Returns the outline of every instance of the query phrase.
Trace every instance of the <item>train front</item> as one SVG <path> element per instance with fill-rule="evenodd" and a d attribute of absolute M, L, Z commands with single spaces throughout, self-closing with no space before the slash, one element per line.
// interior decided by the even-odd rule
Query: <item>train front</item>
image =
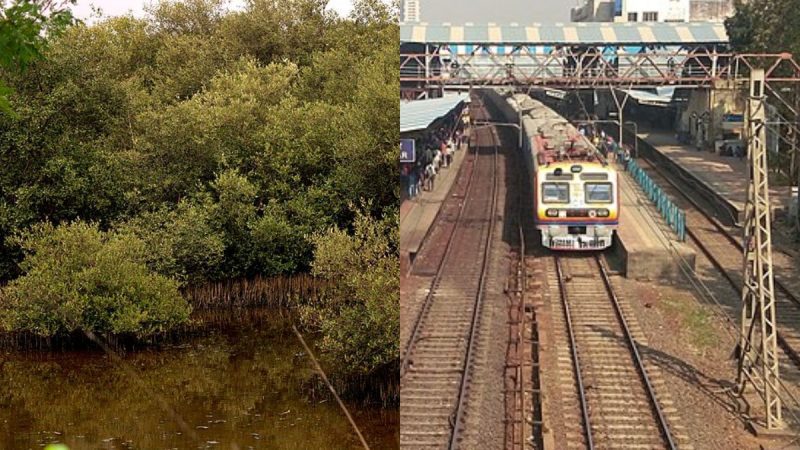
<path fill-rule="evenodd" d="M 617 173 L 611 166 L 593 162 L 560 162 L 539 166 L 535 175 L 536 227 L 541 231 L 542 245 L 553 250 L 601 250 L 611 246 L 614 232 L 618 226 L 619 210 Z"/>

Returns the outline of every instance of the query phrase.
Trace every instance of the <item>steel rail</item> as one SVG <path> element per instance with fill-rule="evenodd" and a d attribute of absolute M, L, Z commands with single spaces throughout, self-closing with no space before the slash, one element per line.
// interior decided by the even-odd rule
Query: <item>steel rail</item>
<path fill-rule="evenodd" d="M 683 198 L 693 205 L 695 209 L 703 215 L 730 243 L 736 247 L 738 251 L 743 252 L 743 245 L 721 224 L 717 218 L 712 215 L 693 198 L 688 194 L 667 174 L 647 157 L 642 157 L 648 164 L 680 193 Z M 793 293 L 782 283 L 776 278 L 774 282 L 779 291 L 800 308 L 800 299 Z M 688 233 L 694 236 L 687 221 L 686 228 Z M 742 286 L 736 286 L 738 290 Z M 700 241 L 695 238 L 696 241 Z"/>
<path fill-rule="evenodd" d="M 520 400 L 519 405 L 519 438 L 520 448 L 524 450 L 525 446 L 525 387 L 523 363 L 525 359 L 526 318 L 525 303 L 525 295 L 527 284 L 526 247 L 524 224 L 526 210 L 523 206 L 524 180 L 526 176 L 524 171 L 518 170 L 517 180 L 518 192 L 516 197 L 517 203 L 517 227 L 519 243 L 519 252 L 517 276 L 518 310 L 518 316 L 519 320 L 518 329 L 517 360 L 518 366 L 516 382 L 518 385 L 516 390 Z M 512 447 L 514 436 L 512 431 Z"/>
<path fill-rule="evenodd" d="M 594 259 L 597 265 L 608 298 L 611 302 L 617 319 L 625 337 L 626 343 L 631 353 L 637 373 L 638 373 L 656 420 L 659 431 L 668 449 L 673 450 L 677 448 L 662 410 L 659 404 L 651 382 L 644 367 L 644 363 L 621 308 L 619 300 L 609 278 L 608 273 L 599 255 L 595 255 Z M 569 339 L 578 394 L 581 406 L 587 449 L 594 449 L 591 427 L 586 396 L 573 328 L 565 279 L 560 257 L 555 255 L 555 264 L 559 287 Z"/>
<path fill-rule="evenodd" d="M 728 242 L 736 246 L 738 250 L 742 252 L 742 246 L 725 228 L 718 219 L 709 213 L 682 188 L 664 171 L 648 158 L 642 157 L 652 169 L 668 182 L 685 199 L 726 238 Z M 720 273 L 729 283 L 735 291 L 740 291 L 742 287 L 741 283 L 736 282 L 718 259 L 703 241 L 688 224 L 688 219 L 686 229 L 693 241 Z M 776 332 L 778 344 L 797 367 L 800 367 L 800 353 L 792 347 L 783 335 L 779 328 Z M 774 283 L 785 296 L 800 309 L 800 300 L 775 278 Z M 793 402 L 798 405 L 798 400 L 787 391 Z M 781 387 L 786 390 L 786 385 L 780 381 Z M 734 320 L 729 319 L 730 323 L 735 326 Z M 758 393 L 763 398 L 764 394 Z"/>
<path fill-rule="evenodd" d="M 463 213 L 466 205 L 471 197 L 475 170 L 473 166 L 467 181 L 466 193 L 460 207 L 455 221 L 456 225 L 452 227 L 447 242 L 444 253 L 437 266 L 435 275 L 431 282 L 429 289 L 422 306 L 415 317 L 411 335 L 405 345 L 400 368 L 400 377 L 403 378 L 407 369 L 410 358 L 411 349 L 419 337 L 419 333 L 421 329 L 422 320 L 430 308 L 436 289 L 441 280 L 443 272 L 444 262 L 450 254 L 454 241 L 455 232 L 461 222 Z"/>
<path fill-rule="evenodd" d="M 457 328 L 466 343 L 466 348 L 459 348 L 457 352 L 445 356 L 455 360 L 452 388 L 457 388 L 440 398 L 447 403 L 436 406 L 446 408 L 439 417 L 446 419 L 440 436 L 450 448 L 455 448 L 460 440 L 464 419 L 464 413 L 474 357 L 482 305 L 487 282 L 491 245 L 497 222 L 499 146 L 492 134 L 492 143 L 485 146 L 494 152 L 483 156 L 476 152 L 467 188 L 451 232 L 446 237 L 447 241 L 444 253 L 436 265 L 436 271 L 429 290 L 415 320 L 414 328 L 406 347 L 401 368 L 401 391 L 411 383 L 412 387 L 415 379 L 407 377 L 413 356 L 417 354 L 418 344 L 424 340 L 423 330 L 438 331 L 439 324 L 431 321 L 431 316 L 440 304 L 436 301 L 442 295 L 446 300 L 447 294 L 440 292 L 440 286 L 447 284 L 451 276 L 447 271 L 459 266 L 453 263 L 466 243 L 457 241 L 456 234 L 470 234 L 469 253 L 474 254 L 473 261 L 482 258 L 481 266 L 476 265 L 471 273 L 470 290 L 474 293 L 463 296 L 464 308 L 473 307 L 471 313 L 466 313 Z M 478 189 L 473 181 L 476 177 L 474 170 L 481 170 L 481 187 L 487 182 L 492 183 L 490 196 L 486 196 L 489 189 Z M 465 217 L 468 211 L 477 214 L 482 225 L 479 229 L 471 225 L 473 221 Z M 440 361 L 445 355 L 438 355 Z M 492 162 L 482 161 L 491 158 Z M 482 109 L 482 105 L 473 105 Z M 409 435 L 416 434 L 410 430 Z"/>
<path fill-rule="evenodd" d="M 525 294 L 527 278 L 526 257 L 525 259 L 526 245 L 522 220 L 522 213 L 523 209 L 520 203 L 519 208 L 518 231 L 520 242 L 520 269 L 518 286 L 519 292 L 519 337 L 518 354 L 519 374 L 518 379 L 519 385 L 520 407 L 520 445 L 524 450 L 525 434 L 525 383 L 523 379 L 523 364 L 525 352 L 524 349 L 525 345 L 526 329 Z"/>
<path fill-rule="evenodd" d="M 657 400 L 656 395 L 649 378 L 644 367 L 644 363 L 639 352 L 637 344 L 630 331 L 617 297 L 616 293 L 611 284 L 606 268 L 599 255 L 595 255 L 595 259 L 600 269 L 601 276 L 623 330 L 628 344 L 632 352 L 636 366 L 644 384 L 653 409 L 656 414 L 659 427 L 664 438 L 670 450 L 675 450 L 677 447 L 673 439 L 662 410 Z"/>
<path fill-rule="evenodd" d="M 560 258 L 556 255 L 555 260 L 556 273 L 558 279 L 560 295 L 564 311 L 565 321 L 570 343 L 570 350 L 572 358 L 574 373 L 576 380 L 581 409 L 583 423 L 584 433 L 587 445 L 587 450 L 593 450 L 594 447 L 591 430 L 591 423 L 589 415 L 585 389 L 583 382 L 579 358 L 577 352 L 577 346 L 573 330 L 568 298 L 567 297 L 566 284 L 561 265 Z"/>
<path fill-rule="evenodd" d="M 648 158 L 642 157 L 653 170 L 663 178 L 709 222 L 713 225 L 722 236 L 740 252 L 743 252 L 742 244 L 733 237 L 718 220 L 704 208 L 682 188 L 666 173 Z M 735 291 L 741 291 L 743 285 L 737 282 L 698 235 L 687 219 L 686 226 L 687 234 L 712 264 L 728 282 Z M 778 343 L 794 363 L 800 367 L 800 353 L 790 345 L 779 329 L 777 335 Z M 781 293 L 800 310 L 800 300 L 784 285 L 778 279 L 774 279 L 775 285 Z"/>
<path fill-rule="evenodd" d="M 467 353 L 462 366 L 462 374 L 458 398 L 454 415 L 453 427 L 448 448 L 454 450 L 458 448 L 459 439 L 463 426 L 464 406 L 466 402 L 466 394 L 468 386 L 469 375 L 475 344 L 476 333 L 480 316 L 480 312 L 483 302 L 492 247 L 492 243 L 497 217 L 496 211 L 497 207 L 498 178 L 497 174 L 499 151 L 499 144 L 493 132 L 493 156 L 492 187 L 489 228 L 487 232 L 482 261 L 478 288 L 470 326 Z"/>
<path fill-rule="evenodd" d="M 735 281 L 728 271 L 717 258 L 713 254 L 706 244 L 703 243 L 702 239 L 687 225 L 686 229 L 687 233 L 695 244 L 709 260 L 712 264 L 729 283 L 735 291 L 741 291 L 743 286 Z M 786 340 L 780 330 L 777 330 L 777 341 L 780 346 L 794 363 L 800 367 L 800 354 Z M 777 280 L 774 280 L 776 284 L 777 286 Z"/>

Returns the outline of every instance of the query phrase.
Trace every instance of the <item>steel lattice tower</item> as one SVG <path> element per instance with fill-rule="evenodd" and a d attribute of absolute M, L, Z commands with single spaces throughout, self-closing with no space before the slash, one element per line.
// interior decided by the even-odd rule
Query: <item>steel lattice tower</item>
<path fill-rule="evenodd" d="M 744 233 L 744 282 L 742 290 L 742 313 L 738 379 L 739 393 L 743 393 L 747 385 L 751 384 L 764 401 L 766 417 L 765 424 L 768 431 L 782 427 L 781 400 L 779 396 L 779 365 L 777 351 L 777 336 L 771 244 L 771 226 L 768 178 L 765 118 L 766 99 L 764 95 L 765 77 L 764 70 L 758 69 L 751 73 L 747 120 L 750 178 L 748 188 Z"/>

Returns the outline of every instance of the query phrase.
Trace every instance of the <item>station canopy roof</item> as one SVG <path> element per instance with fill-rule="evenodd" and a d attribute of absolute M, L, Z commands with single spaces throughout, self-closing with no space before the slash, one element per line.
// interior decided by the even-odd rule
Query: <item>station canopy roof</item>
<path fill-rule="evenodd" d="M 471 23 L 453 24 L 400 23 L 400 43 L 447 44 L 500 44 L 523 45 L 573 45 L 650 44 L 675 45 L 688 44 L 725 44 L 730 41 L 723 23 L 698 22 L 643 22 L 630 23 L 584 22 L 542 24 L 538 23 L 530 24 L 475 24 Z"/>
<path fill-rule="evenodd" d="M 440 98 L 422 100 L 418 100 L 407 102 L 400 102 L 400 131 L 401 133 L 425 129 L 438 119 L 445 116 L 453 110 L 462 102 L 470 100 L 467 95 L 450 94 Z"/>
<path fill-rule="evenodd" d="M 624 94 L 626 93 L 635 99 L 640 104 L 654 106 L 667 106 L 672 103 L 675 89 L 674 87 L 665 87 L 661 88 L 657 88 L 655 93 L 642 90 L 631 89 L 629 90 L 625 90 L 617 89 Z"/>

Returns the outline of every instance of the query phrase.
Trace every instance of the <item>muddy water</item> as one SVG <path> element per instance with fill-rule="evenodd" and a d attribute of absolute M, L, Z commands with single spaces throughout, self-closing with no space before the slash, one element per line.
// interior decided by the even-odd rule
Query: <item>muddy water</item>
<path fill-rule="evenodd" d="M 156 348 L 129 351 L 120 359 L 101 351 L 22 352 L 0 353 L 0 449 L 37 449 L 51 442 L 62 442 L 72 449 L 142 449 L 185 448 L 252 449 L 359 449 L 359 443 L 336 403 L 314 382 L 309 361 L 284 319 L 270 313 L 250 315 L 247 319 L 216 323 L 211 331 Z M 397 448 L 399 440 L 399 417 L 397 411 L 350 404 L 350 409 L 373 449 Z"/>

